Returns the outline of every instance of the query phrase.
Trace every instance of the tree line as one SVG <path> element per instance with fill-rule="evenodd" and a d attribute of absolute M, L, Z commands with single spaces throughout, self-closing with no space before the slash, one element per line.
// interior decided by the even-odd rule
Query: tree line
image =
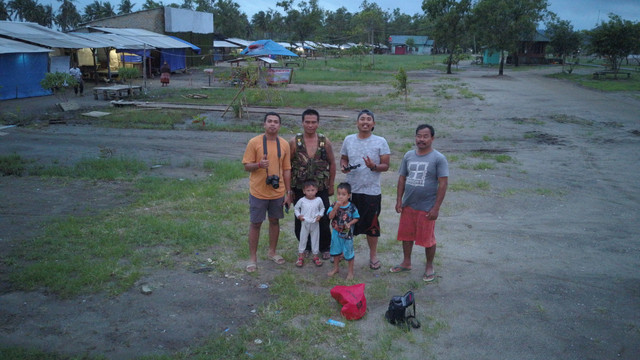
<path fill-rule="evenodd" d="M 318 0 L 284 0 L 277 2 L 276 9 L 266 9 L 255 14 L 249 19 L 234 0 L 185 0 L 180 4 L 175 3 L 165 4 L 151 0 L 146 0 L 140 7 L 144 10 L 166 6 L 212 13 L 214 17 L 215 31 L 219 36 L 298 42 L 310 40 L 323 43 L 340 44 L 348 43 L 387 44 L 389 35 L 426 35 L 435 40 L 436 51 L 449 53 L 448 70 L 450 74 L 454 53 L 487 48 L 501 52 L 500 75 L 504 65 L 504 53 L 515 52 L 521 42 L 534 38 L 541 23 L 546 25 L 546 35 L 551 39 L 550 51 L 563 58 L 579 51 L 606 57 L 615 69 L 627 55 L 640 52 L 640 23 L 626 20 L 615 14 L 610 14 L 608 22 L 603 21 L 591 30 L 577 32 L 569 22 L 548 11 L 548 0 L 422 0 L 422 12 L 411 15 L 401 12 L 399 8 L 389 11 L 384 10 L 375 2 L 363 0 L 358 11 L 353 13 L 342 7 L 334 11 L 325 10 L 319 6 Z M 112 16 L 131 13 L 135 5 L 131 0 L 123 0 L 115 7 L 110 2 L 96 0 L 85 7 L 83 13 L 78 12 L 73 0 L 56 0 L 62 4 L 55 13 L 50 5 L 43 5 L 37 0 L 0 0 L 0 20 L 28 21 L 52 28 L 56 26 L 63 31 L 73 30 L 81 23 Z"/>

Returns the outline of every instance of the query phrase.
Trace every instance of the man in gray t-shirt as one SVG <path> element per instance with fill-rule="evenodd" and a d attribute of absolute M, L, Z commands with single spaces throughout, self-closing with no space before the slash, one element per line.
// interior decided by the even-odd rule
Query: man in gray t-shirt
<path fill-rule="evenodd" d="M 372 133 L 375 125 L 374 114 L 368 110 L 362 110 L 358 115 L 356 123 L 358 130 L 357 134 L 348 135 L 343 142 L 340 161 L 342 172 L 346 174 L 346 179 L 352 190 L 352 200 L 360 215 L 360 220 L 356 223 L 354 235 L 365 234 L 369 245 L 370 255 L 369 267 L 374 270 L 380 269 L 381 264 L 377 257 L 377 245 L 380 234 L 380 227 L 378 217 L 381 211 L 381 194 L 380 173 L 389 170 L 390 149 L 385 139 Z"/>
<path fill-rule="evenodd" d="M 396 211 L 401 214 L 398 232 L 398 240 L 403 242 L 403 261 L 389 270 L 393 273 L 411 270 L 411 254 L 414 243 L 425 248 L 426 264 L 423 280 L 429 282 L 435 280 L 435 272 L 433 268 L 433 260 L 435 256 L 436 244 L 434 232 L 435 222 L 438 217 L 440 207 L 445 197 L 448 181 L 449 172 L 446 157 L 432 147 L 435 132 L 431 125 L 421 125 L 417 127 L 415 140 L 417 149 L 409 151 L 404 155 L 399 171 L 399 177 L 397 187 L 397 194 Z"/>

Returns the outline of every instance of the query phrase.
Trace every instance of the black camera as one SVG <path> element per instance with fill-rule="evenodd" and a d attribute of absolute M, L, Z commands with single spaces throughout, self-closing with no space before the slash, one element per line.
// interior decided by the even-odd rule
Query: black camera
<path fill-rule="evenodd" d="M 266 183 L 267 185 L 271 185 L 274 189 L 278 189 L 279 187 L 279 183 L 280 179 L 278 175 L 271 175 L 266 178 Z"/>
<path fill-rule="evenodd" d="M 347 166 L 343 166 L 343 170 L 346 171 L 348 171 L 356 169 L 360 167 L 362 165 L 360 164 L 353 165 L 349 164 Z"/>

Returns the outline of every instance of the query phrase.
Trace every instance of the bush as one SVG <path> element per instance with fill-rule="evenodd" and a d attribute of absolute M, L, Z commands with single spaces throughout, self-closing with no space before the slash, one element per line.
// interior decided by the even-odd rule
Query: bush
<path fill-rule="evenodd" d="M 44 79 L 40 83 L 43 89 L 50 90 L 57 97 L 62 101 L 68 101 L 66 94 L 67 90 L 71 87 L 78 85 L 77 81 L 74 77 L 67 73 L 56 72 L 54 73 L 46 73 Z"/>

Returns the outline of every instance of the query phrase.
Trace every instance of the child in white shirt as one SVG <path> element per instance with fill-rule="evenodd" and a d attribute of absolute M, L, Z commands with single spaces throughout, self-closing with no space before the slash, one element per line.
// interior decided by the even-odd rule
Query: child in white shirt
<path fill-rule="evenodd" d="M 302 267 L 304 263 L 304 258 L 303 256 L 306 246 L 309 234 L 311 238 L 311 244 L 313 256 L 313 261 L 316 266 L 322 266 L 323 262 L 319 258 L 319 222 L 324 214 L 324 205 L 321 198 L 316 197 L 318 190 L 317 184 L 313 181 L 306 181 L 303 186 L 303 192 L 305 197 L 299 199 L 294 208 L 294 214 L 301 222 L 300 238 L 298 251 L 299 256 L 295 266 Z"/>

